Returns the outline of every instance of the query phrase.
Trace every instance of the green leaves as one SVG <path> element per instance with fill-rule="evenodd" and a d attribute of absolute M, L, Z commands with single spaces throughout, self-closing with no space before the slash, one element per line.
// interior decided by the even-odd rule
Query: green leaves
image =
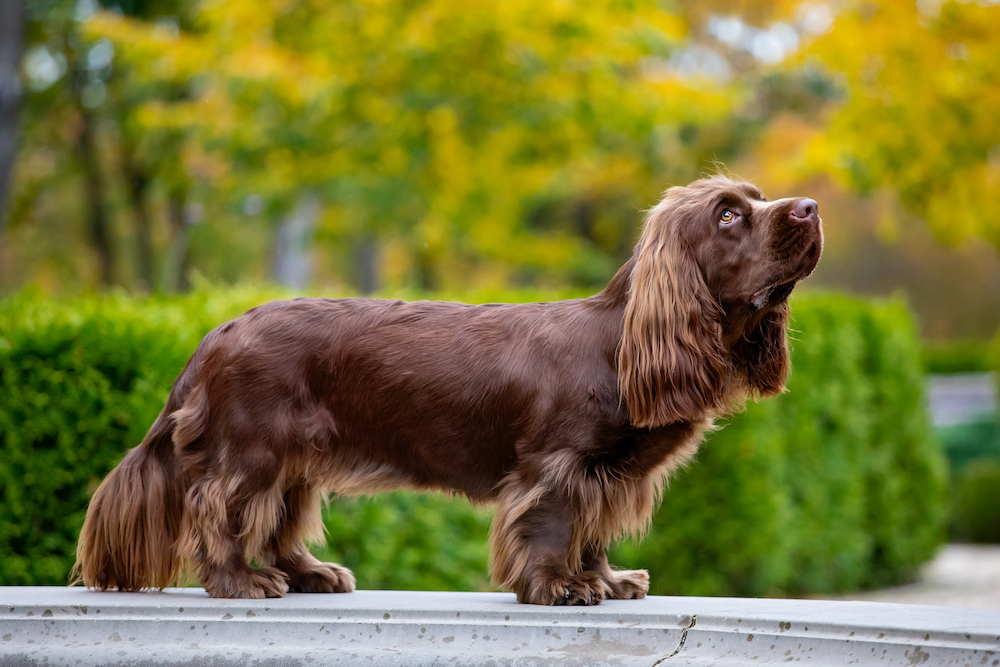
<path fill-rule="evenodd" d="M 451 498 L 438 494 L 418 494 L 410 492 L 397 492 L 373 498 L 355 499 L 335 498 L 324 513 L 328 544 L 313 550 L 317 557 L 340 563 L 352 569 L 361 589 L 444 590 L 491 590 L 487 567 L 487 538 L 492 510 L 471 507 L 465 498 Z"/>

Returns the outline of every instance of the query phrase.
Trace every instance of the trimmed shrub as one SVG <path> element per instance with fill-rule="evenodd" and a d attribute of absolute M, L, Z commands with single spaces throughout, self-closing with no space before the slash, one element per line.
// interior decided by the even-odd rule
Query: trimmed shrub
<path fill-rule="evenodd" d="M 944 467 L 937 443 L 930 439 L 923 407 L 920 355 L 911 319 L 901 304 L 870 304 L 838 295 L 806 295 L 794 298 L 794 368 L 787 395 L 751 405 L 708 439 L 696 461 L 674 479 L 645 543 L 620 545 L 611 556 L 616 564 L 649 568 L 656 593 L 755 595 L 834 592 L 906 580 L 941 541 Z M 88 498 L 102 478 L 143 435 L 163 405 L 173 379 L 206 331 L 277 294 L 247 290 L 199 293 L 185 298 L 133 300 L 121 295 L 61 304 L 26 293 L 0 302 L 0 492 L 4 510 L 0 518 L 0 584 L 65 584 Z M 325 513 L 329 545 L 315 548 L 317 555 L 344 563 L 355 571 L 361 588 L 488 590 L 486 541 L 490 512 L 444 496 L 396 493 L 363 500 L 335 499 Z M 517 300 L 503 294 L 466 295 L 465 300 Z"/>
<path fill-rule="evenodd" d="M 933 341 L 924 343 L 922 354 L 925 373 L 947 374 L 984 372 L 994 370 L 995 345 L 989 341 L 974 339 L 964 339 L 951 341 Z"/>
<path fill-rule="evenodd" d="M 862 317 L 862 329 L 866 338 L 866 371 L 873 384 L 872 401 L 868 407 L 873 416 L 872 427 L 867 439 L 867 525 L 872 537 L 869 568 L 856 585 L 868 589 L 902 583 L 915 577 L 920 565 L 931 558 L 944 539 L 947 517 L 948 467 L 939 442 L 934 438 L 925 407 L 923 372 L 917 362 L 920 354 L 918 338 L 912 319 L 901 302 L 893 302 L 881 307 L 868 309 Z"/>
<path fill-rule="evenodd" d="M 371 498 L 336 498 L 323 514 L 328 543 L 312 550 L 321 559 L 340 563 L 354 571 L 359 587 L 367 589 L 441 590 L 491 590 L 487 567 L 488 562 L 486 545 L 492 509 L 473 506 L 464 498 L 453 498 L 438 494 L 423 494 L 411 492 L 394 492 Z"/>
<path fill-rule="evenodd" d="M 960 476 L 955 481 L 955 488 L 953 513 L 956 535 L 960 539 L 970 542 L 1000 544 L 1000 502 L 998 502 L 998 489 L 1000 489 L 1000 459 L 979 459 L 969 463 Z"/>
<path fill-rule="evenodd" d="M 202 336 L 217 322 L 237 314 L 260 300 L 260 295 L 235 293 L 224 297 L 202 295 L 181 301 L 135 301 L 123 295 L 61 304 L 26 292 L 0 302 L 0 562 L 0 583 L 6 585 L 65 584 L 89 498 L 105 474 L 119 462 L 126 450 L 138 443 L 161 409 L 173 381 Z"/>
<path fill-rule="evenodd" d="M 934 428 L 937 438 L 941 441 L 953 478 L 958 478 L 969 464 L 979 459 L 992 459 L 1000 461 L 1000 425 L 997 414 L 983 415 L 981 419 L 973 421 Z"/>

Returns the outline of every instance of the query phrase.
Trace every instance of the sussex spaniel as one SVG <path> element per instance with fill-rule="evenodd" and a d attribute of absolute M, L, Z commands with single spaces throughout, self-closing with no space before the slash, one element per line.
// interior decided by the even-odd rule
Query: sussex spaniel
<path fill-rule="evenodd" d="M 754 185 L 717 176 L 670 189 L 649 214 L 633 255 L 598 295 L 583 299 L 548 303 L 475 305 L 354 299 L 297 299 L 262 305 L 206 335 L 175 383 L 165 407 L 145 438 L 104 481 L 93 497 L 79 543 L 75 577 L 89 587 L 127 591 L 168 586 L 192 566 L 211 597 L 278 597 L 287 592 L 347 592 L 356 585 L 349 569 L 313 558 L 303 542 L 323 538 L 320 503 L 327 494 L 357 495 L 399 488 L 458 491 L 474 501 L 497 504 L 490 537 L 492 581 L 528 604 L 595 604 L 604 599 L 642 598 L 649 588 L 646 571 L 613 571 L 604 552 L 613 539 L 640 534 L 648 524 L 667 475 L 692 456 L 711 421 L 749 399 L 781 393 L 789 366 L 786 332 L 791 289 L 814 269 L 821 254 L 822 234 L 815 200 L 796 198 L 768 202 Z"/>

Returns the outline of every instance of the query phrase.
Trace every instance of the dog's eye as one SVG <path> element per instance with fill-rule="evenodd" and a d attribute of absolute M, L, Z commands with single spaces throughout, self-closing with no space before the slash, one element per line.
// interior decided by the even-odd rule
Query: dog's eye
<path fill-rule="evenodd" d="M 734 213 L 729 209 L 725 209 L 722 213 L 720 217 L 720 221 L 725 224 L 731 223 L 736 217 Z"/>

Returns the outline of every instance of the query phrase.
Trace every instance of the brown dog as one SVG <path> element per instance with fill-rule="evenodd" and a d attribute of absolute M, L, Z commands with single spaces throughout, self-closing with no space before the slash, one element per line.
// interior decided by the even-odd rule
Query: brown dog
<path fill-rule="evenodd" d="M 752 184 L 715 177 L 671 189 L 649 215 L 634 254 L 602 292 L 588 299 L 517 305 L 302 299 L 266 304 L 208 333 L 189 361 L 149 434 L 102 483 L 91 503 L 78 546 L 75 580 L 100 589 L 136 590 L 170 585 L 192 564 L 210 596 L 269 598 L 289 592 L 346 592 L 355 588 L 351 571 L 310 556 L 303 541 L 322 538 L 320 500 L 328 493 L 365 494 L 397 488 L 455 490 L 498 507 L 491 531 L 491 574 L 496 585 L 515 591 L 519 601 L 540 604 L 595 604 L 604 599 L 642 598 L 648 589 L 647 572 L 611 570 L 604 551 L 613 539 L 643 532 L 667 475 L 692 456 L 711 421 L 753 396 L 772 396 L 783 390 L 789 362 L 786 338 L 789 293 L 815 267 L 822 249 L 822 233 L 815 200 L 766 201 Z M 251 569 L 248 557 L 266 565 Z"/>

